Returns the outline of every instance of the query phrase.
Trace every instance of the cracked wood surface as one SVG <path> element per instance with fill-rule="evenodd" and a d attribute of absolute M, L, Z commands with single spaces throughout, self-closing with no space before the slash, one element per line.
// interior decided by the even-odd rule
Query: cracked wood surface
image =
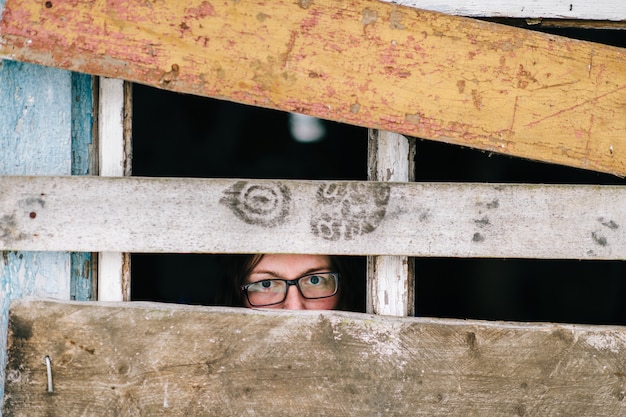
<path fill-rule="evenodd" d="M 157 178 L 57 177 L 0 176 L 0 250 L 116 252 L 294 253 L 476 257 L 591 259 L 626 259 L 626 187 L 621 186 L 401 183 L 366 181 L 319 181 Z"/>
<path fill-rule="evenodd" d="M 245 309 L 183 306 L 149 303 L 87 303 L 20 300 L 13 303 L 10 314 L 6 392 L 3 413 L 4 417 L 143 416 L 351 416 L 529 416 L 620 416 L 626 414 L 626 327 L 490 322 L 393 317 L 329 311 L 254 311 Z M 54 393 L 48 393 L 45 355 L 51 358 Z"/>
<path fill-rule="evenodd" d="M 623 49 L 544 34 L 471 19 L 373 1 L 351 0 L 212 2 L 97 2 L 7 0 L 0 25 L 0 56 L 116 78 L 121 78 L 161 88 L 283 110 L 511 155 L 626 176 L 626 53 Z"/>

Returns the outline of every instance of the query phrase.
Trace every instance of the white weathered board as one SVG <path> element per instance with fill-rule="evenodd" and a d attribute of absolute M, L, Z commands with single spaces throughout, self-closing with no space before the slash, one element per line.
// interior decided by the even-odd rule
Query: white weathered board
<path fill-rule="evenodd" d="M 297 181 L 217 179 L 70 177 L 34 177 L 0 176 L 0 250 L 60 250 L 83 251 L 244 253 L 252 252 L 430 256 L 602 259 L 626 259 L 626 187 L 617 186 L 359 182 L 355 181 Z"/>
<path fill-rule="evenodd" d="M 509 0 L 505 1 L 499 0 L 447 0 L 443 1 L 423 0 L 383 0 L 383 1 L 416 8 L 435 11 L 450 14 L 475 17 L 501 17 L 524 18 L 556 18 L 602 20 L 611 20 L 615 21 L 626 20 L 626 3 L 622 0 L 596 0 L 592 1 L 578 0 Z"/>
<path fill-rule="evenodd" d="M 414 259 L 406 256 L 369 256 L 367 260 L 367 283 L 366 309 L 367 313 L 401 316 L 413 316 L 415 309 L 415 282 L 413 270 Z M 415 180 L 415 166 L 416 142 L 414 138 L 408 138 L 393 132 L 370 129 L 368 133 L 369 137 L 368 146 L 368 180 L 373 181 L 396 182 L 409 182 Z"/>
<path fill-rule="evenodd" d="M 127 161 L 130 157 L 125 132 L 126 101 L 124 81 L 110 78 L 100 77 L 99 82 L 99 109 L 98 127 L 99 175 L 111 177 L 129 175 Z M 129 285 L 124 284 L 129 281 L 129 256 L 119 252 L 107 252 L 98 252 L 98 300 L 107 301 L 123 301 L 128 299 L 128 291 L 124 291 L 124 287 L 129 289 Z"/>
<path fill-rule="evenodd" d="M 221 416 L 537 416 L 615 417 L 626 415 L 626 327 L 489 322 L 392 317 L 329 311 L 255 311 L 247 309 L 181 306 L 150 303 L 73 303 L 21 300 L 12 304 L 4 417 Z M 49 393 L 45 356 L 51 359 L 52 393 Z"/>

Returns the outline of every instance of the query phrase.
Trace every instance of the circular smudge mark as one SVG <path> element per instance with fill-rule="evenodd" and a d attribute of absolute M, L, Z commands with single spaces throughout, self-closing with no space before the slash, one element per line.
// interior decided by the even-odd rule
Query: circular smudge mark
<path fill-rule="evenodd" d="M 385 216 L 390 194 L 390 186 L 379 183 L 374 184 L 356 183 L 328 183 L 319 186 L 316 196 L 316 210 L 310 221 L 311 230 L 314 235 L 327 240 L 335 241 L 341 239 L 350 240 L 357 236 L 374 231 L 380 224 Z"/>
<path fill-rule="evenodd" d="M 289 190 L 285 185 L 278 183 L 257 184 L 244 181 L 239 181 L 225 190 L 220 202 L 228 206 L 238 218 L 249 224 L 272 227 L 283 223 L 288 215 L 290 210 L 291 194 Z"/>

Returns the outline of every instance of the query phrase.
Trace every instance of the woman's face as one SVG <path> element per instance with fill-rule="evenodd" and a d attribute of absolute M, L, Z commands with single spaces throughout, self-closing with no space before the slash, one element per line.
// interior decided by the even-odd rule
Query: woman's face
<path fill-rule="evenodd" d="M 265 254 L 246 278 L 244 283 L 251 283 L 276 278 L 288 280 L 294 280 L 305 275 L 323 272 L 333 272 L 331 262 L 329 257 L 325 255 L 302 255 L 280 254 Z M 285 300 L 281 303 L 268 306 L 262 308 L 270 308 L 300 310 L 330 310 L 335 309 L 339 301 L 339 293 L 327 298 L 315 299 L 305 299 L 295 285 L 289 285 Z M 244 303 L 246 307 L 252 307 L 249 303 L 246 297 L 244 297 Z"/>

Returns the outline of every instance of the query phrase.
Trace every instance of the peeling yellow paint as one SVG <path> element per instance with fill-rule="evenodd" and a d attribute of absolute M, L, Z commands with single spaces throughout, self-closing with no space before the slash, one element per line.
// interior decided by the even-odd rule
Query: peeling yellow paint
<path fill-rule="evenodd" d="M 389 130 L 427 139 L 437 140 L 539 160 L 626 175 L 626 50 L 489 23 L 368 0 L 274 0 L 270 3 L 260 0 L 219 2 L 196 0 L 185 2 L 84 2 L 53 0 L 50 7 L 26 0 L 6 0 L 4 14 L 0 23 L 0 56 L 93 74 L 122 78 L 161 88 L 303 113 L 357 125 Z"/>

